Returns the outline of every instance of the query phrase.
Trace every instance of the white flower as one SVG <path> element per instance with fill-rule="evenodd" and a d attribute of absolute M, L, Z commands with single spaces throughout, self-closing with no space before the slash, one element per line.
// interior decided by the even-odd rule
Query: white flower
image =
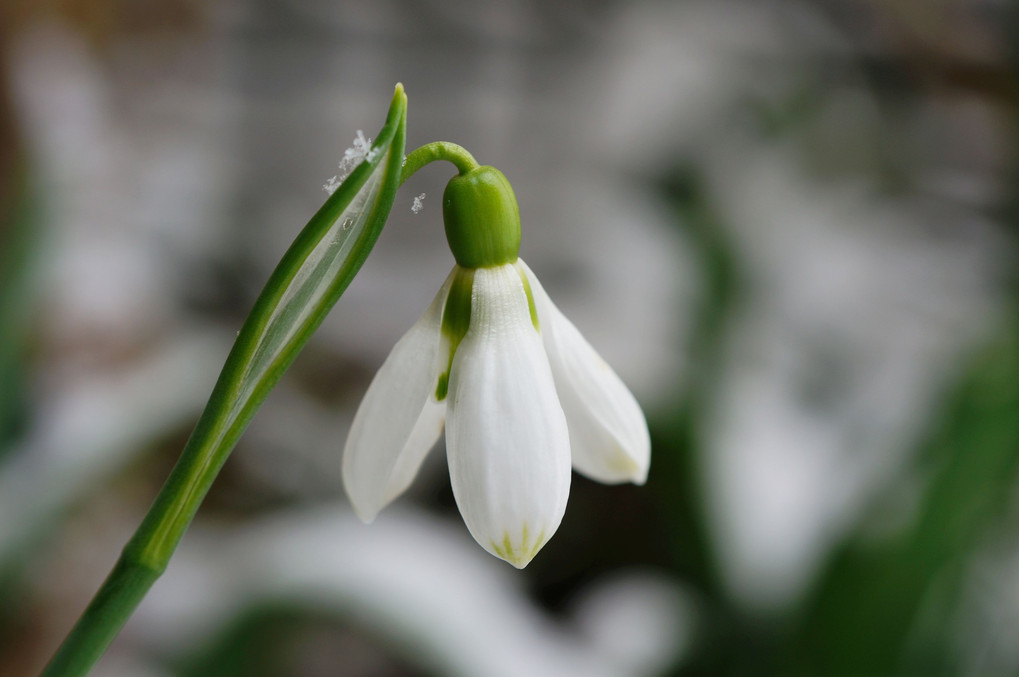
<path fill-rule="evenodd" d="M 550 300 L 534 275 L 518 257 L 520 242 L 519 210 L 511 186 L 503 174 L 493 167 L 477 166 L 465 151 L 455 153 L 461 173 L 448 182 L 442 201 L 445 232 L 457 264 L 427 311 L 396 345 L 368 389 L 352 423 L 343 460 L 344 483 L 356 513 L 367 522 L 408 487 L 446 422 L 447 456 L 454 497 L 471 534 L 487 551 L 522 569 L 557 530 L 566 508 L 572 467 L 591 478 L 605 482 L 645 482 L 651 455 L 647 424 L 632 394 Z"/>
<path fill-rule="evenodd" d="M 344 483 L 358 517 L 367 522 L 408 487 L 446 422 L 446 447 L 454 497 L 470 532 L 484 549 L 518 567 L 524 567 L 556 531 L 564 514 L 570 483 L 570 466 L 592 479 L 608 483 L 645 482 L 650 459 L 650 442 L 644 415 L 627 387 L 553 304 L 530 269 L 516 257 L 512 263 L 479 268 L 456 266 L 426 312 L 394 348 L 372 382 L 354 418 L 343 459 Z"/>

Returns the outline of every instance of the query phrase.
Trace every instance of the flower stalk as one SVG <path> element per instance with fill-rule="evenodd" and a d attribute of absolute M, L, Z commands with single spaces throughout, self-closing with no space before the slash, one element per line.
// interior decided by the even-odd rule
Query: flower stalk
<path fill-rule="evenodd" d="M 408 178 L 428 164 L 437 161 L 447 161 L 453 164 L 461 175 L 466 174 L 479 166 L 473 156 L 465 149 L 455 143 L 439 141 L 427 144 L 416 149 L 407 155 L 401 175 L 400 183 L 405 182 Z"/>

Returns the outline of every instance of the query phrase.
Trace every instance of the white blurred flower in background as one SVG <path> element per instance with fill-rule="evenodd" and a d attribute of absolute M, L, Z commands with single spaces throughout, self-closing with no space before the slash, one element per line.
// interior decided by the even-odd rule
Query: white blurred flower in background
<path fill-rule="evenodd" d="M 589 585 L 576 603 L 573 621 L 567 624 L 552 618 L 528 600 L 517 574 L 490 566 L 492 561 L 445 521 L 392 508 L 368 530 L 338 505 L 327 504 L 312 510 L 285 511 L 237 529 L 199 529 L 184 542 L 170 570 L 139 611 L 135 638 L 167 654 L 188 654 L 249 608 L 277 600 L 296 600 L 340 618 L 349 618 L 387 640 L 412 665 L 443 675 L 506 677 L 636 677 L 656 674 L 679 658 L 692 629 L 688 599 L 674 583 L 641 570 Z M 610 641 L 603 635 L 622 621 L 628 624 L 628 633 L 614 632 Z"/>

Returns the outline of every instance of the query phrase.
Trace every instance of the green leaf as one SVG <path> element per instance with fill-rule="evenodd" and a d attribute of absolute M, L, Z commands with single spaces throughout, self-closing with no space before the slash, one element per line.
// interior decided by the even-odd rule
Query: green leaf
<path fill-rule="evenodd" d="M 111 572 L 43 673 L 45 677 L 69 677 L 87 674 L 166 566 L 213 481 L 260 404 L 357 273 L 377 239 L 391 209 L 399 185 L 404 157 L 407 98 L 398 84 L 384 125 L 369 153 L 302 230 L 273 273 L 242 328 L 207 405 L 186 447 L 148 513 Z"/>
<path fill-rule="evenodd" d="M 206 409 L 168 483 L 181 482 L 201 493 L 181 492 L 170 496 L 182 518 L 153 525 L 152 539 L 146 538 L 146 559 L 163 560 L 167 547 L 172 551 L 220 467 L 263 400 L 355 276 L 379 236 L 393 204 L 400 179 L 405 144 L 406 98 L 401 85 L 397 87 L 385 124 L 362 163 L 355 168 L 299 234 L 274 271 L 241 330 Z"/>

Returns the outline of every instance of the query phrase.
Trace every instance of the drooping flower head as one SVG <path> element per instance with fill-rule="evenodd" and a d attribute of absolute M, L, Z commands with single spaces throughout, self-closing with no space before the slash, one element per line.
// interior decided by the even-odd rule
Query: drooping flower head
<path fill-rule="evenodd" d="M 475 166 L 451 179 L 443 195 L 443 216 L 447 238 L 456 264 L 427 311 L 396 345 L 373 380 L 355 416 L 343 455 L 343 480 L 356 513 L 367 523 L 408 487 L 445 426 L 448 464 L 454 496 L 469 531 L 483 548 L 519 568 L 525 566 L 556 531 L 565 512 L 572 468 L 601 483 L 645 482 L 651 458 L 647 424 L 637 402 L 621 380 L 554 305 L 531 270 L 519 259 L 520 227 L 518 205 L 509 182 L 495 167 Z"/>

